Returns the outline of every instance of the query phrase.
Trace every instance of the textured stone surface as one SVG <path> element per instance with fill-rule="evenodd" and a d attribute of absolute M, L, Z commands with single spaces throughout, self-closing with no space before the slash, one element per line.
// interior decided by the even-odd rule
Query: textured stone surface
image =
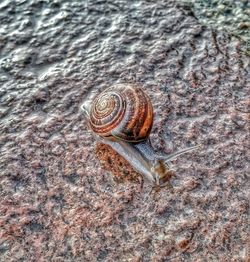
<path fill-rule="evenodd" d="M 244 43 L 244 50 L 250 55 L 250 0 L 192 0 L 191 1 L 181 0 L 187 4 L 192 3 L 192 9 L 195 15 L 199 20 L 201 22 L 207 26 L 221 30 L 225 30 L 231 34 L 241 39 Z"/>
<path fill-rule="evenodd" d="M 241 50 L 240 42 L 221 32 L 212 31 L 200 25 L 186 6 L 179 5 L 172 1 L 107 1 L 102 0 L 82 1 L 1 1 L 0 9 L 0 181 L 0 261 L 211 261 L 246 261 L 248 195 L 247 197 L 247 160 L 249 117 L 247 91 L 249 87 L 249 59 Z M 149 194 L 150 185 L 144 191 L 136 181 L 126 180 L 122 183 L 117 183 L 115 178 L 104 169 L 98 158 L 93 136 L 89 131 L 80 109 L 80 105 L 88 95 L 95 93 L 112 84 L 125 81 L 141 84 L 152 99 L 155 109 L 155 122 L 151 136 L 154 147 L 167 153 L 190 145 L 201 144 L 200 150 L 177 159 L 170 164 L 176 171 L 176 176 L 171 179 L 172 189 L 167 188 Z"/>

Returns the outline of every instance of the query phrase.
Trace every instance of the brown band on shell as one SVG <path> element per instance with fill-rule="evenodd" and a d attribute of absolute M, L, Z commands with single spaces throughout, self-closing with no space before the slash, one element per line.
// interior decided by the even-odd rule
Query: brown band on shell
<path fill-rule="evenodd" d="M 132 86 L 128 86 L 125 91 L 127 92 L 125 96 L 126 100 L 126 111 L 123 120 L 112 132 L 114 136 L 126 141 L 133 142 L 138 142 L 146 139 L 148 136 L 152 126 L 153 118 L 153 112 L 151 102 L 147 96 L 140 88 Z"/>
<path fill-rule="evenodd" d="M 150 100 L 148 96 L 146 94 L 145 96 L 147 100 L 146 104 L 147 106 L 147 110 L 145 114 L 143 125 L 140 128 L 139 138 L 140 137 L 147 137 L 149 134 L 152 128 L 153 122 L 153 108 Z"/>

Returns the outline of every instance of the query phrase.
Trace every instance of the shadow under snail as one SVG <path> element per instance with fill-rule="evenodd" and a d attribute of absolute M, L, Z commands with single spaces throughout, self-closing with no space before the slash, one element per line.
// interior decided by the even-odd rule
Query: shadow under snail
<path fill-rule="evenodd" d="M 165 178 L 169 172 L 169 167 L 167 163 L 175 158 L 198 147 L 196 146 L 187 148 L 168 155 L 163 155 L 156 153 L 151 144 L 149 136 L 153 123 L 153 107 L 149 97 L 142 89 L 135 85 L 127 84 L 118 84 L 106 89 L 91 100 L 87 100 L 83 103 L 82 108 L 90 127 L 101 142 L 110 146 L 123 157 L 127 160 L 134 169 L 156 185 L 163 186 Z"/>

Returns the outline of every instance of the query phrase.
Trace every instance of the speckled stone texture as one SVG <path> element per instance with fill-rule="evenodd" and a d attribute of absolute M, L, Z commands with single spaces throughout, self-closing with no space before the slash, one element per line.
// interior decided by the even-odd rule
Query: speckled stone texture
<path fill-rule="evenodd" d="M 246 52 L 250 55 L 250 1 L 248 0 L 186 0 L 180 0 L 188 4 L 192 3 L 192 9 L 195 15 L 199 20 L 199 21 L 207 26 L 211 26 L 212 28 L 216 28 L 220 30 L 226 31 L 241 39 L 244 43 L 244 48 Z"/>
<path fill-rule="evenodd" d="M 132 1 L 125 0 L 53 1 L 26 0 L 14 1 L 2 0 L 0 4 L 0 194 L 0 261 L 187 261 L 245 261 L 248 257 L 247 253 L 248 183 L 247 150 L 249 146 L 249 99 L 246 94 L 249 89 L 249 58 L 242 52 L 241 43 L 222 32 L 211 31 L 198 23 L 187 6 L 168 0 L 148 1 L 144 0 Z M 171 162 L 171 167 L 175 169 L 176 176 L 171 178 L 172 187 L 150 192 L 149 183 L 142 188 L 139 182 L 127 180 L 119 184 L 112 174 L 104 169 L 97 155 L 94 137 L 88 129 L 80 107 L 87 96 L 100 91 L 113 83 L 132 82 L 142 85 L 151 98 L 155 109 L 155 121 L 151 137 L 155 149 L 167 153 L 192 145 L 201 144 L 201 149 L 181 157 Z"/>

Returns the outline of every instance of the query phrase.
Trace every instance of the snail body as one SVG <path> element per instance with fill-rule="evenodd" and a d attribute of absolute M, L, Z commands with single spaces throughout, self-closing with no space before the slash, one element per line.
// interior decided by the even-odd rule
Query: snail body
<path fill-rule="evenodd" d="M 90 127 L 100 141 L 110 146 L 128 161 L 136 171 L 143 175 L 149 180 L 157 185 L 161 185 L 164 183 L 164 179 L 169 173 L 169 168 L 167 162 L 180 155 L 194 149 L 195 147 L 191 147 L 174 153 L 169 155 L 161 155 L 157 154 L 151 145 L 149 136 L 153 123 L 153 107 L 149 97 L 140 87 L 129 84 L 119 84 L 106 89 L 98 95 L 92 101 L 86 100 L 82 107 Z"/>

